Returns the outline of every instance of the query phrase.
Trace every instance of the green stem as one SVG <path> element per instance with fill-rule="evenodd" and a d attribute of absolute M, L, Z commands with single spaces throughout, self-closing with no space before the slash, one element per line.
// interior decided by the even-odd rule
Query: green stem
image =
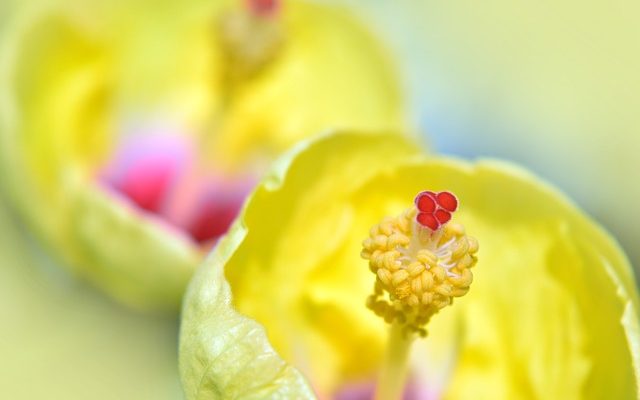
<path fill-rule="evenodd" d="M 375 395 L 375 400 L 401 400 L 403 394 L 406 382 L 411 345 L 414 339 L 414 335 L 403 330 L 403 326 L 395 322 L 391 326 L 385 358 Z"/>

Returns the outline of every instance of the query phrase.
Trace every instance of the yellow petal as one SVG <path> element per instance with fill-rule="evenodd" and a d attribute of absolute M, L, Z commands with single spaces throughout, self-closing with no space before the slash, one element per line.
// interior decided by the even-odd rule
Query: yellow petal
<path fill-rule="evenodd" d="M 445 393 L 446 398 L 518 398 L 530 396 L 545 398 L 579 398 L 628 397 L 637 392 L 638 354 L 634 344 L 640 339 L 637 333 L 637 291 L 634 286 L 630 266 L 614 241 L 559 194 L 529 174 L 509 164 L 487 161 L 471 164 L 460 161 L 442 159 L 422 162 L 400 168 L 370 183 L 371 188 L 363 190 L 368 199 L 377 187 L 393 188 L 381 202 L 397 202 L 397 196 L 408 199 L 421 189 L 450 190 L 457 194 L 463 207 L 455 218 L 479 239 L 481 247 L 473 288 L 454 308 L 457 319 L 435 317 L 429 328 L 432 335 L 425 341 L 427 345 L 456 347 L 457 359 Z M 452 324 L 459 325 L 460 334 L 452 338 Z"/>
<path fill-rule="evenodd" d="M 72 260 L 71 266 L 77 268 L 78 272 L 90 279 L 97 286 L 124 303 L 143 309 L 176 311 L 193 272 L 201 260 L 201 253 L 185 235 L 156 218 L 145 216 L 113 198 L 106 192 L 85 187 L 74 187 L 71 181 L 65 191 L 68 197 L 59 210 L 66 218 L 65 225 L 60 225 L 62 236 L 54 239 L 54 244 Z"/>
<path fill-rule="evenodd" d="M 224 265 L 246 235 L 246 229 L 238 224 L 229 233 L 195 275 L 186 296 L 191 300 L 184 306 L 180 342 L 180 367 L 185 395 L 190 399 L 210 399 L 243 398 L 249 399 L 282 398 L 312 399 L 313 392 L 302 375 L 294 368 L 283 361 L 269 343 L 262 326 L 237 312 L 233 307 L 230 288 L 224 277 Z"/>

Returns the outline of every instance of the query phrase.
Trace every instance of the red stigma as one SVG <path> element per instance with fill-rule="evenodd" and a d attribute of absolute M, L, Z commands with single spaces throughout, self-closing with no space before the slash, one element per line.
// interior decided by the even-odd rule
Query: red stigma
<path fill-rule="evenodd" d="M 414 202 L 418 210 L 416 219 L 419 224 L 434 231 L 435 231 L 450 220 L 453 212 L 457 211 L 458 205 L 458 201 L 455 195 L 448 191 L 444 191 L 437 193 L 430 191 L 422 191 L 416 197 Z"/>

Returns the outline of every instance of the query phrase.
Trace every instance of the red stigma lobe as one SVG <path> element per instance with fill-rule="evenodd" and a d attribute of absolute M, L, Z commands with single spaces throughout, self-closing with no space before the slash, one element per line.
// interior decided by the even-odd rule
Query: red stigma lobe
<path fill-rule="evenodd" d="M 435 219 L 437 219 L 440 224 L 444 224 L 450 220 L 452 215 L 448 211 L 441 209 L 436 210 L 434 214 Z"/>
<path fill-rule="evenodd" d="M 432 213 L 422 213 L 422 212 L 417 215 L 416 219 L 421 225 L 431 229 L 433 231 L 437 230 L 440 226 L 440 224 L 437 219 L 436 219 Z"/>
<path fill-rule="evenodd" d="M 433 213 L 436 208 L 436 204 L 435 195 L 432 195 L 431 192 L 422 192 L 416 197 L 415 202 L 417 208 L 422 212 L 429 213 Z"/>
<path fill-rule="evenodd" d="M 437 200 L 438 204 L 444 209 L 450 212 L 455 212 L 458 206 L 458 201 L 456 197 L 452 193 L 444 191 L 437 194 Z"/>

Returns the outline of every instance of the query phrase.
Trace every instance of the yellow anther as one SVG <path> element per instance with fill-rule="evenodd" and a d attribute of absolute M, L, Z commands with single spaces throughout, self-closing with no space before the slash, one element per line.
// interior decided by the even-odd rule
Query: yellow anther
<path fill-rule="evenodd" d="M 452 297 L 461 297 L 465 295 L 468 292 L 469 288 L 467 287 L 465 288 L 453 288 L 450 293 Z"/>
<path fill-rule="evenodd" d="M 394 231 L 393 226 L 393 222 L 391 219 L 387 219 L 381 223 L 379 229 L 382 234 L 386 236 L 390 236 L 392 235 Z"/>
<path fill-rule="evenodd" d="M 425 269 L 425 265 L 420 262 L 412 262 L 406 269 L 407 271 L 411 277 L 415 277 L 422 273 Z"/>
<path fill-rule="evenodd" d="M 382 268 L 377 270 L 377 275 L 380 280 L 384 286 L 389 286 L 391 282 L 391 274 L 392 273 L 387 270 Z"/>
<path fill-rule="evenodd" d="M 407 217 L 406 215 L 396 220 L 396 225 L 398 229 L 402 232 L 406 232 L 404 233 L 410 232 L 411 224 L 411 219 L 414 217 Z"/>
<path fill-rule="evenodd" d="M 394 248 L 398 246 L 407 246 L 410 242 L 410 241 L 409 237 L 403 234 L 399 233 L 394 233 L 389 236 L 388 240 L 388 244 L 387 244 L 389 248 Z"/>
<path fill-rule="evenodd" d="M 445 283 L 440 285 L 439 285 L 435 288 L 435 292 L 442 295 L 443 296 L 451 296 L 452 287 L 449 285 Z"/>
<path fill-rule="evenodd" d="M 363 241 L 361 256 L 369 261 L 370 268 L 377 276 L 373 293 L 367 300 L 367 306 L 388 322 L 400 323 L 408 329 L 425 335 L 424 326 L 436 312 L 452 303 L 453 298 L 466 295 L 473 280 L 473 275 L 470 269 L 477 262 L 475 254 L 478 250 L 478 240 L 466 235 L 464 225 L 452 222 L 440 226 L 435 232 L 425 228 L 416 222 L 416 208 L 411 208 L 394 218 L 388 218 L 371 228 L 369 237 Z"/>
<path fill-rule="evenodd" d="M 452 252 L 451 257 L 456 260 L 467 253 L 469 248 L 468 242 L 465 237 L 461 237 L 463 238 L 456 240 L 456 245 L 453 251 Z"/>
<path fill-rule="evenodd" d="M 433 286 L 434 283 L 433 276 L 430 272 L 426 272 L 420 275 L 420 277 L 423 290 L 430 290 Z"/>
<path fill-rule="evenodd" d="M 471 255 L 467 254 L 464 254 L 458 261 L 456 265 L 456 268 L 460 270 L 467 269 L 465 268 L 470 268 L 474 263 L 474 259 Z"/>
<path fill-rule="evenodd" d="M 467 287 L 472 283 L 473 277 L 472 273 L 469 269 L 465 269 L 461 271 L 459 276 L 457 276 L 449 277 L 448 281 L 452 283 L 457 287 Z"/>
<path fill-rule="evenodd" d="M 370 265 L 372 270 L 376 271 L 380 268 L 384 266 L 384 253 L 380 251 L 376 250 L 372 255 L 371 257 L 371 261 Z"/>
<path fill-rule="evenodd" d="M 383 264 L 385 268 L 391 271 L 395 271 L 399 269 L 401 265 L 399 261 L 400 254 L 398 251 L 392 250 L 385 253 L 383 253 L 384 260 Z"/>
<path fill-rule="evenodd" d="M 387 241 L 387 236 L 380 234 L 373 238 L 374 246 L 379 249 L 382 250 L 386 250 Z"/>
<path fill-rule="evenodd" d="M 400 285 L 395 288 L 395 294 L 397 298 L 401 300 L 407 298 L 412 293 L 410 285 L 408 284 L 404 281 L 402 281 Z"/>
<path fill-rule="evenodd" d="M 414 294 L 415 293 L 422 293 L 422 281 L 420 277 L 416 277 L 418 278 L 414 278 L 411 282 L 411 288 Z"/>
<path fill-rule="evenodd" d="M 408 272 L 405 270 L 399 270 L 392 274 L 392 283 L 394 286 L 398 286 L 398 285 L 406 280 L 409 276 Z"/>
<path fill-rule="evenodd" d="M 476 239 L 473 237 L 467 237 L 467 240 L 469 244 L 469 253 L 473 254 L 477 252 L 479 249 L 479 245 L 477 239 Z"/>
<path fill-rule="evenodd" d="M 431 251 L 427 250 L 419 250 L 416 257 L 418 261 L 430 266 L 435 266 L 438 260 L 437 256 L 434 255 Z"/>
<path fill-rule="evenodd" d="M 442 282 L 446 279 L 447 273 L 446 275 L 446 271 L 443 267 L 439 266 L 437 266 L 432 269 L 432 273 L 436 282 Z"/>

